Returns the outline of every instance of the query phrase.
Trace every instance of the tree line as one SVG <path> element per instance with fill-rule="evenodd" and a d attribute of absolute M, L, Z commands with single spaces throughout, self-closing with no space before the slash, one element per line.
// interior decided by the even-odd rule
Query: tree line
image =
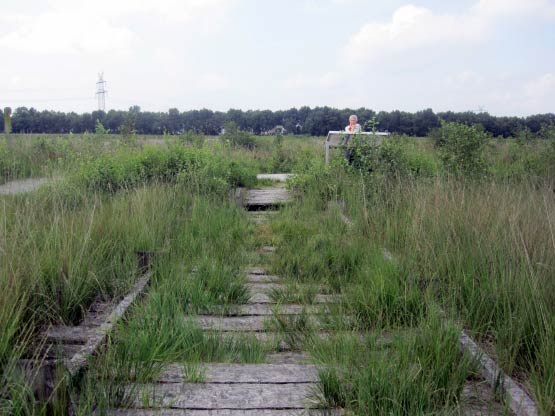
<path fill-rule="evenodd" d="M 551 113 L 533 115 L 526 117 L 500 117 L 491 115 L 485 112 L 434 112 L 430 109 L 415 112 L 395 111 L 375 111 L 367 108 L 351 109 L 339 109 L 328 107 L 303 107 L 277 111 L 263 110 L 252 110 L 246 111 L 235 109 L 222 112 L 205 109 L 180 112 L 177 108 L 172 108 L 165 112 L 142 111 L 139 106 L 133 106 L 126 110 L 95 111 L 81 114 L 73 112 L 67 113 L 47 110 L 39 111 L 33 108 L 21 107 L 12 110 L 8 107 L 0 111 L 0 131 L 4 131 L 5 113 L 11 112 L 11 131 L 15 133 L 45 133 L 56 134 L 94 132 L 100 124 L 105 132 L 120 133 L 122 129 L 131 130 L 139 134 L 179 134 L 189 131 L 209 135 L 219 135 L 227 122 L 234 122 L 241 130 L 262 135 L 277 126 L 282 126 L 291 134 L 322 136 L 331 130 L 341 130 L 348 122 L 349 115 L 356 114 L 362 125 L 372 120 L 376 121 L 378 130 L 413 136 L 426 136 L 431 130 L 440 126 L 440 120 L 462 123 L 468 125 L 481 125 L 485 131 L 496 137 L 513 137 L 523 132 L 538 133 L 544 125 L 555 125 L 555 114 Z"/>

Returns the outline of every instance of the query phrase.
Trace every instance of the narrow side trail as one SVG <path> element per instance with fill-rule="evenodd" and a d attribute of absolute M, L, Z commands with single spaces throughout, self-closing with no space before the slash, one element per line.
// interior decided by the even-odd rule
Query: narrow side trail
<path fill-rule="evenodd" d="M 8 182 L 4 184 L 0 185 L 0 195 L 12 195 L 30 192 L 34 191 L 38 189 L 43 185 L 58 179 L 45 178 L 44 176 L 39 178 L 32 178 L 20 180 L 16 180 Z"/>
<path fill-rule="evenodd" d="M 204 332 L 222 337 L 222 342 L 229 338 L 253 337 L 263 343 L 266 353 L 265 362 L 259 364 L 229 363 L 204 363 L 199 365 L 198 372 L 204 376 L 196 382 L 189 382 L 187 366 L 181 363 L 170 364 L 154 383 L 143 386 L 129 409 L 114 410 L 111 414 L 123 416 L 155 415 L 178 416 L 241 416 L 332 415 L 337 413 L 326 409 L 316 409 L 315 395 L 318 381 L 318 368 L 309 362 L 308 356 L 304 351 L 295 350 L 283 340 L 283 335 L 272 330 L 269 321 L 278 316 L 294 317 L 302 314 L 316 320 L 319 313 L 325 310 L 330 295 L 317 295 L 317 302 L 309 306 L 291 303 L 277 303 L 272 294 L 284 286 L 282 278 L 268 273 L 263 264 L 254 264 L 245 270 L 249 299 L 247 303 L 238 305 L 217 305 L 204 314 L 197 315 L 192 317 Z M 273 211 L 265 211 L 278 207 L 290 199 L 285 187 L 277 186 L 247 191 L 245 205 L 252 220 L 259 224 L 263 223 Z M 266 246 L 259 249 L 259 257 L 263 263 L 271 256 L 280 255 L 272 246 Z M 149 395 L 149 400 L 144 400 L 145 391 Z"/>

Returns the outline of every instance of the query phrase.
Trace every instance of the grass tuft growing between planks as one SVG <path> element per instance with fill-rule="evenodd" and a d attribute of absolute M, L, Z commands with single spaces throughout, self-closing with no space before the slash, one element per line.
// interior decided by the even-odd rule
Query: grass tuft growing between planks
<path fill-rule="evenodd" d="M 376 337 L 369 336 L 362 340 L 358 337 L 331 338 L 317 343 L 313 347 L 313 355 L 319 363 L 325 364 L 328 368 L 321 370 L 318 397 L 322 407 L 339 407 L 347 409 L 357 414 L 392 414 L 396 415 L 415 414 L 436 414 L 456 406 L 468 375 L 473 365 L 467 356 L 461 357 L 458 347 L 458 330 L 453 325 L 444 325 L 436 318 L 429 320 L 414 333 L 402 333 L 393 337 L 393 341 L 386 346 L 380 345 Z"/>

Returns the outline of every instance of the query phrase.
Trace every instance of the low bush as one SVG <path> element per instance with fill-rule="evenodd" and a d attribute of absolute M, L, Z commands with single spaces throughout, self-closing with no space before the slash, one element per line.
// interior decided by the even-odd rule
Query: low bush
<path fill-rule="evenodd" d="M 224 187 L 243 186 L 251 186 L 256 180 L 255 174 L 247 168 L 233 161 L 212 154 L 205 150 L 196 149 L 180 145 L 171 145 L 167 148 L 148 146 L 142 151 L 128 152 L 123 151 L 102 156 L 84 163 L 72 179 L 90 190 L 98 190 L 108 192 L 114 192 L 124 188 L 131 188 L 139 184 L 157 181 L 168 183 L 175 183 L 179 182 L 197 187 L 200 191 L 204 185 L 213 190 L 220 190 Z"/>
<path fill-rule="evenodd" d="M 439 154 L 445 168 L 448 172 L 457 176 L 472 177 L 477 177 L 485 175 L 488 171 L 484 153 L 485 147 L 491 138 L 479 126 L 468 126 L 464 124 L 443 122 L 437 133 L 438 137 L 436 144 L 439 149 Z"/>

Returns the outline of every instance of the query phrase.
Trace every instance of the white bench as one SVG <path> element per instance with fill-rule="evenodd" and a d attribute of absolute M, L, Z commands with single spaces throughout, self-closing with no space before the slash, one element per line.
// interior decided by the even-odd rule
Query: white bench
<path fill-rule="evenodd" d="M 354 136 L 363 136 L 373 144 L 377 146 L 381 144 L 383 140 L 383 136 L 389 135 L 388 133 L 376 132 L 378 133 L 365 132 L 354 134 L 343 131 L 329 131 L 328 135 L 325 142 L 325 162 L 327 166 L 329 163 L 329 153 L 331 148 L 345 148 L 351 141 Z"/>

